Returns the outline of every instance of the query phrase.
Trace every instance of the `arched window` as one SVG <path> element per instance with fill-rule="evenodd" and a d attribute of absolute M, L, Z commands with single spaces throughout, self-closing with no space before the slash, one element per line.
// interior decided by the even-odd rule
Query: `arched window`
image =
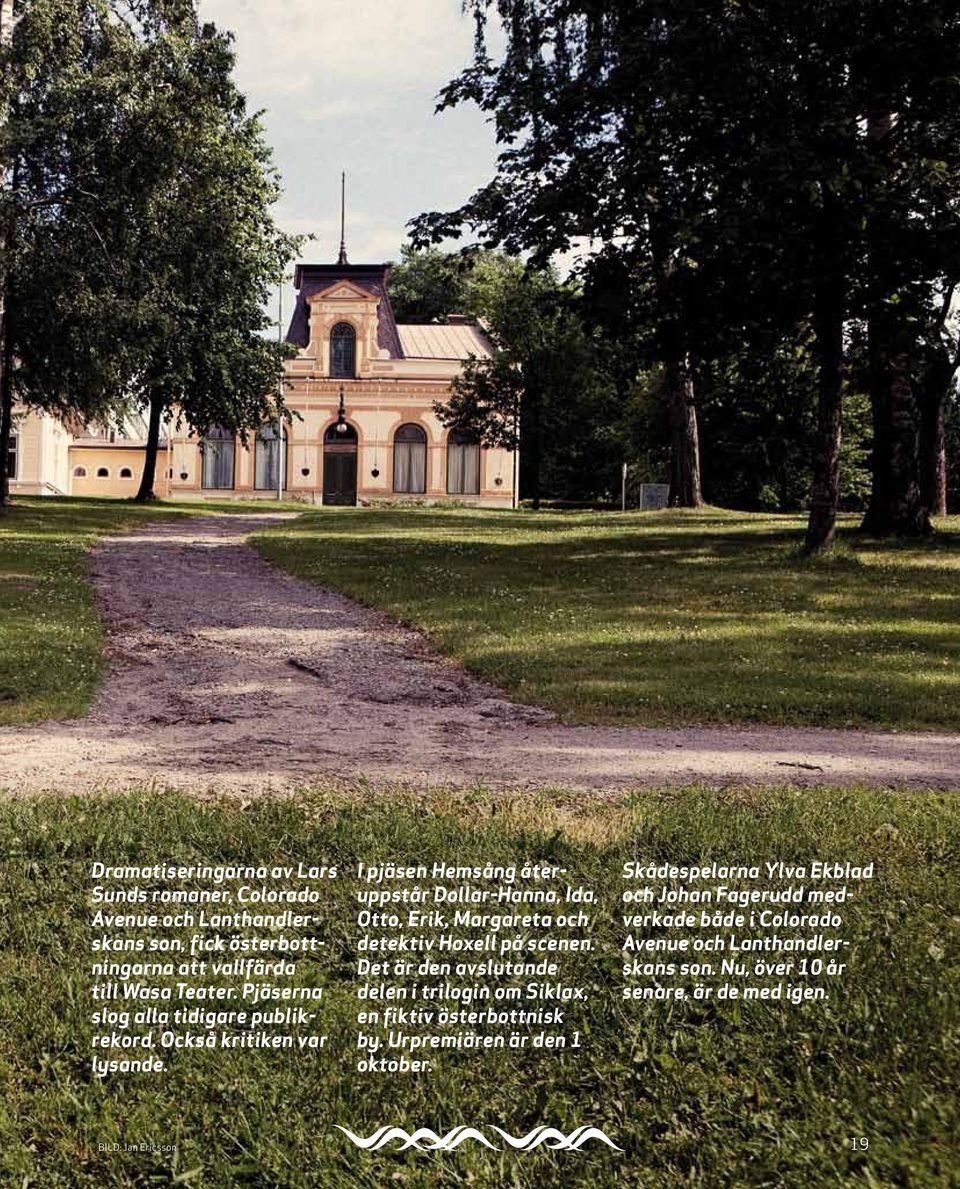
<path fill-rule="evenodd" d="M 101 467 L 97 469 L 97 477 L 102 479 L 109 478 L 109 469 L 105 467 Z"/>
<path fill-rule="evenodd" d="M 202 488 L 215 490 L 232 489 L 234 485 L 234 463 L 235 459 L 234 436 L 230 431 L 222 427 L 215 426 L 210 429 L 201 446 L 203 462 L 202 471 Z"/>
<path fill-rule="evenodd" d="M 465 435 L 453 431 L 448 435 L 447 446 L 447 490 L 449 494 L 478 495 L 480 490 L 480 445 Z"/>
<path fill-rule="evenodd" d="M 132 469 L 128 467 L 125 467 L 120 470 L 119 478 L 129 480 L 133 478 L 133 474 Z"/>
<path fill-rule="evenodd" d="M 356 332 L 352 325 L 345 323 L 338 323 L 332 329 L 330 339 L 330 377 L 335 378 L 355 378 L 356 372 Z"/>
<path fill-rule="evenodd" d="M 282 463 L 281 443 L 275 427 L 265 426 L 258 432 L 255 443 L 255 490 L 278 491 Z"/>
<path fill-rule="evenodd" d="M 420 426 L 408 423 L 400 426 L 394 436 L 394 477 L 393 490 L 398 493 L 421 494 L 426 491 L 426 473 L 427 435 Z"/>
<path fill-rule="evenodd" d="M 73 476 L 76 478 L 87 478 L 87 471 L 85 467 L 81 466 L 74 467 Z"/>

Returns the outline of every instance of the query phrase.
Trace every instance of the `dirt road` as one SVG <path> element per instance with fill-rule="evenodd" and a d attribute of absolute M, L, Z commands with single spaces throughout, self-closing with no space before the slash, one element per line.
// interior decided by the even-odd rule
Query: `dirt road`
<path fill-rule="evenodd" d="M 564 727 L 538 711 L 512 704 L 502 694 L 432 653 L 420 636 L 344 598 L 272 569 L 244 540 L 273 521 L 269 515 L 200 518 L 157 526 L 102 542 L 92 557 L 92 569 L 111 637 L 111 674 L 88 719 L 0 730 L 0 787 L 16 790 L 88 790 L 148 784 L 252 793 L 288 790 L 325 777 L 390 779 L 437 784 L 598 788 L 704 782 L 848 783 L 855 782 L 960 788 L 960 736 L 769 728 L 671 729 Z"/>

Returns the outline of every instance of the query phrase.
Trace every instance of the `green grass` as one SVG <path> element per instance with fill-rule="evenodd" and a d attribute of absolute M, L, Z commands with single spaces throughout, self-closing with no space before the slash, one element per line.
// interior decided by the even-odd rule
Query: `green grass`
<path fill-rule="evenodd" d="M 525 701 L 553 708 L 571 722 L 666 724 L 744 722 L 940 729 L 960 729 L 960 520 L 946 521 L 933 545 L 879 545 L 845 531 L 833 556 L 806 561 L 797 552 L 803 525 L 796 519 L 720 512 L 608 515 L 584 513 L 517 514 L 404 508 L 314 512 L 255 539 L 265 556 L 302 576 L 332 586 L 424 629 L 437 647 Z M 0 517 L 0 725 L 77 715 L 86 711 L 102 677 L 103 633 L 86 575 L 86 550 L 103 536 L 168 516 L 273 511 L 273 504 L 159 504 L 141 508 L 113 501 L 25 500 Z"/>
<path fill-rule="evenodd" d="M 933 544 L 879 544 L 857 536 L 848 517 L 836 551 L 826 558 L 804 559 L 799 552 L 804 524 L 797 518 L 718 511 L 615 515 L 588 513 L 498 514 L 465 510 L 379 509 L 316 513 L 255 539 L 264 556 L 311 580 L 329 585 L 425 630 L 437 647 L 525 701 L 553 708 L 569 721 L 661 725 L 737 722 L 925 729 L 960 727 L 960 518 L 944 521 Z"/>
<path fill-rule="evenodd" d="M 556 794 L 434 794 L 356 789 L 318 789 L 297 799 L 230 804 L 153 793 L 114 799 L 43 798 L 5 802 L 0 812 L 0 1185 L 23 1188 L 173 1186 L 273 1189 L 378 1189 L 394 1185 L 425 1189 L 585 1189 L 767 1186 L 771 1189 L 951 1186 L 960 1167 L 960 1108 L 955 1090 L 960 1041 L 960 804 L 955 795 L 857 790 L 689 790 L 639 794 L 614 802 Z M 326 1052 L 180 1052 L 166 1073 L 95 1079 L 90 1073 L 89 863 L 335 861 L 342 870 L 387 857 L 400 862 L 554 862 L 595 888 L 598 952 L 573 973 L 591 992 L 583 1017 L 586 1044 L 579 1052 L 443 1054 L 433 1075 L 380 1077 L 355 1072 L 355 882 L 347 877 L 330 885 L 321 958 L 302 960 L 300 979 L 325 985 Z M 845 910 L 852 966 L 826 1002 L 788 1008 L 776 1003 L 624 1004 L 619 1000 L 621 863 L 639 856 L 649 861 L 873 861 L 878 875 Z M 591 1145 L 579 1153 L 491 1153 L 470 1142 L 447 1155 L 357 1152 L 332 1128 L 337 1122 L 367 1134 L 383 1123 L 443 1130 L 465 1123 L 521 1132 L 546 1122 L 567 1129 L 587 1123 L 603 1128 L 626 1154 Z M 97 1144 L 171 1143 L 171 1154 L 101 1153 Z M 869 1137 L 868 1152 L 850 1152 L 852 1136 Z"/>
<path fill-rule="evenodd" d="M 276 505 L 163 503 L 140 506 L 118 501 L 74 499 L 18 499 L 10 509 L 0 510 L 0 726 L 78 715 L 86 711 L 103 675 L 103 631 L 87 576 L 87 550 L 106 535 L 129 530 L 148 522 L 181 516 L 275 510 Z M 302 510 L 302 505 L 283 504 L 282 510 Z"/>
<path fill-rule="evenodd" d="M 103 634 L 92 590 L 87 579 L 87 549 L 105 535 L 176 513 L 161 505 L 141 507 L 104 501 L 66 500 L 28 500 L 0 512 L 0 725 L 79 715 L 86 710 L 103 674 Z"/>

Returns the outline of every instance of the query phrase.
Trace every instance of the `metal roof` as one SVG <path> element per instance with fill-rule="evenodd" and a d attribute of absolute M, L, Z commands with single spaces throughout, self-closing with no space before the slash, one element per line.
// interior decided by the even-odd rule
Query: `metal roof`
<path fill-rule="evenodd" d="M 456 324 L 398 325 L 397 329 L 404 357 L 410 359 L 466 360 L 470 355 L 480 358 L 492 357 L 493 347 L 479 325 L 468 323 L 454 323 Z"/>

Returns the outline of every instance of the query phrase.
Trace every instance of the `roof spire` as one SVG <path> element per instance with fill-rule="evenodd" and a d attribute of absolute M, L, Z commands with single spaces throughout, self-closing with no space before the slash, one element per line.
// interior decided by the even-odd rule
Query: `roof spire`
<path fill-rule="evenodd" d="M 348 264 L 347 252 L 345 238 L 345 180 L 346 176 L 344 170 L 341 177 L 341 238 L 338 264 L 342 266 Z"/>

